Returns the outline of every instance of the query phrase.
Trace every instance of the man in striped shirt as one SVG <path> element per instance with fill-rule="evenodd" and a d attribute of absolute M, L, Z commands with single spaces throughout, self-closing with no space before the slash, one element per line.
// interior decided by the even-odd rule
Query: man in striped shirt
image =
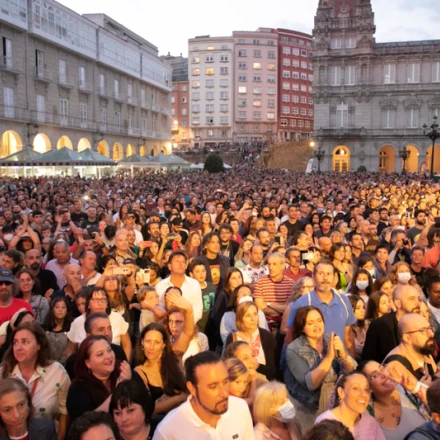
<path fill-rule="evenodd" d="M 288 299 L 292 292 L 294 281 L 284 275 L 285 263 L 285 257 L 280 253 L 273 253 L 268 260 L 269 275 L 260 278 L 255 284 L 254 295 L 254 299 L 258 309 L 263 311 L 267 317 L 280 317 L 283 313 Z"/>

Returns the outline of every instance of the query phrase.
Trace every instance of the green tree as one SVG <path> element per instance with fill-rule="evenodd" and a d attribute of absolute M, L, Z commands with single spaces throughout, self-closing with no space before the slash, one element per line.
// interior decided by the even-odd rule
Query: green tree
<path fill-rule="evenodd" d="M 363 165 L 362 165 L 358 167 L 357 171 L 360 172 L 367 172 L 367 168 Z"/>
<path fill-rule="evenodd" d="M 223 160 L 218 154 L 214 153 L 210 153 L 205 160 L 204 169 L 210 173 L 218 173 L 224 171 L 224 165 Z"/>

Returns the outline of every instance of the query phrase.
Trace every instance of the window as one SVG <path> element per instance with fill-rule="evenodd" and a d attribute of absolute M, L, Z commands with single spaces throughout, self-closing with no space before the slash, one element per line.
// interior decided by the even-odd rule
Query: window
<path fill-rule="evenodd" d="M 215 87 L 214 86 L 214 81 L 213 79 L 210 79 L 206 80 L 206 87 L 209 88 Z"/>
<path fill-rule="evenodd" d="M 268 82 L 271 83 L 275 83 L 276 81 L 276 79 L 274 75 L 268 75 Z"/>
<path fill-rule="evenodd" d="M 242 74 L 238 76 L 238 81 L 243 82 L 243 81 L 247 81 L 247 76 L 246 74 Z"/>
<path fill-rule="evenodd" d="M 238 44 L 245 44 L 245 40 L 243 39 L 239 39 L 238 42 Z"/>
<path fill-rule="evenodd" d="M 275 69 L 275 64 L 268 64 L 268 70 L 270 71 L 274 71 Z"/>
<path fill-rule="evenodd" d="M 195 88 L 199 88 L 200 86 L 200 81 L 196 80 L 197 81 L 192 81 L 192 87 Z"/>
<path fill-rule="evenodd" d="M 243 99 L 239 100 L 238 101 L 238 106 L 241 107 L 246 107 L 247 105 L 247 100 Z"/>
<path fill-rule="evenodd" d="M 268 95 L 275 95 L 276 93 L 276 89 L 274 88 L 268 88 Z"/>
<path fill-rule="evenodd" d="M 271 99 L 269 99 L 268 102 L 267 106 L 270 108 L 274 108 L 275 106 L 275 100 Z"/>
<path fill-rule="evenodd" d="M 256 107 L 261 107 L 261 100 L 257 99 L 259 100 L 253 100 L 253 106 Z"/>
<path fill-rule="evenodd" d="M 186 92 L 187 90 L 187 85 L 182 85 L 181 90 L 182 92 Z"/>
<path fill-rule="evenodd" d="M 214 104 L 206 104 L 205 106 L 205 110 L 207 113 L 211 113 L 214 112 Z"/>
<path fill-rule="evenodd" d="M 382 116 L 383 128 L 386 129 L 390 129 L 394 128 L 394 109 L 383 109 L 382 112 Z"/>
<path fill-rule="evenodd" d="M 117 128 L 118 131 L 120 131 L 121 127 L 121 115 L 119 111 L 116 111 L 115 114 L 115 124 Z"/>
<path fill-rule="evenodd" d="M 259 111 L 254 111 L 253 114 L 253 119 L 261 119 L 261 112 Z"/>
<path fill-rule="evenodd" d="M 311 109 L 308 110 L 308 115 L 309 117 L 313 117 L 313 110 Z"/>
<path fill-rule="evenodd" d="M 290 90 L 290 83 L 288 82 L 283 82 L 282 86 L 283 90 Z"/>
<path fill-rule="evenodd" d="M 207 57 L 206 55 L 205 62 L 209 63 L 214 62 L 214 57 L 212 55 L 208 55 Z"/>
<path fill-rule="evenodd" d="M 418 109 L 413 109 L 407 109 L 407 128 L 418 128 Z"/>
<path fill-rule="evenodd" d="M 355 48 L 356 46 L 356 38 L 354 37 L 350 37 L 345 39 L 345 47 L 348 48 Z"/>
<path fill-rule="evenodd" d="M 255 132 L 259 132 L 259 125 L 257 124 L 254 125 L 254 130 Z"/>
<path fill-rule="evenodd" d="M 247 55 L 247 51 L 242 49 L 243 50 L 239 50 L 238 55 L 240 57 L 246 57 Z"/>
<path fill-rule="evenodd" d="M 261 80 L 261 74 L 254 74 L 253 77 L 253 81 L 255 81 L 260 82 Z"/>
<path fill-rule="evenodd" d="M 187 133 L 188 132 L 184 131 L 182 133 L 182 140 L 186 140 L 187 138 Z"/>
<path fill-rule="evenodd" d="M 220 87 L 228 87 L 229 85 L 229 80 L 227 79 L 221 79 L 220 82 Z"/>
<path fill-rule="evenodd" d="M 228 109 L 228 104 L 221 104 L 220 107 L 220 112 L 226 112 L 230 111 Z"/>
<path fill-rule="evenodd" d="M 304 108 L 302 108 L 300 109 L 300 113 L 302 116 L 306 116 L 307 112 L 308 111 Z"/>
<path fill-rule="evenodd" d="M 214 92 L 210 91 L 211 92 L 206 92 L 206 100 L 214 100 Z"/>
<path fill-rule="evenodd" d="M 291 119 L 290 122 L 290 127 L 296 127 L 296 121 L 295 119 Z"/>
<path fill-rule="evenodd" d="M 182 103 L 185 104 L 187 103 L 187 97 L 182 97 L 181 100 Z"/>
<path fill-rule="evenodd" d="M 214 68 L 206 68 L 205 70 L 205 74 L 208 75 L 214 75 Z"/>
<path fill-rule="evenodd" d="M 181 110 L 181 114 L 182 116 L 186 116 L 187 114 L 187 110 L 186 108 L 182 108 Z"/>
<path fill-rule="evenodd" d="M 214 124 L 214 117 L 210 116 L 206 117 L 206 123 L 207 125 L 211 125 Z"/>
<path fill-rule="evenodd" d="M 335 39 L 331 39 L 331 49 L 341 49 L 342 47 L 342 39 L 340 38 L 333 38 Z"/>
<path fill-rule="evenodd" d="M 283 66 L 286 67 L 290 67 L 291 63 L 290 59 L 286 58 L 284 58 L 283 61 Z"/>
<path fill-rule="evenodd" d="M 106 108 L 100 108 L 100 115 L 101 129 L 105 130 L 106 124 Z"/>
<path fill-rule="evenodd" d="M 45 96 L 43 95 L 38 95 L 36 96 L 37 100 L 37 121 L 40 122 L 45 122 Z"/>
<path fill-rule="evenodd" d="M 307 80 L 307 74 L 303 73 L 301 73 L 301 80 Z"/>
<path fill-rule="evenodd" d="M 308 57 L 307 51 L 305 50 L 301 50 L 301 56 L 304 57 Z"/>
<path fill-rule="evenodd" d="M 418 63 L 409 63 L 407 67 L 407 82 L 410 83 L 418 83 L 420 79 L 420 64 Z"/>
<path fill-rule="evenodd" d="M 230 72 L 229 71 L 228 67 L 221 67 L 220 70 L 220 74 L 222 75 L 226 75 Z"/>
<path fill-rule="evenodd" d="M 241 94 L 245 94 L 247 93 L 247 89 L 246 86 L 240 86 L 238 89 L 238 93 Z"/>
<path fill-rule="evenodd" d="M 200 111 L 200 105 L 196 104 L 198 105 L 192 105 L 191 109 L 192 113 L 199 113 Z"/>
<path fill-rule="evenodd" d="M 300 52 L 299 49 L 295 48 L 292 48 L 292 55 L 297 56 L 299 56 Z"/>
<path fill-rule="evenodd" d="M 267 119 L 270 120 L 274 120 L 275 118 L 275 113 L 271 112 L 268 112 L 267 115 Z"/>
<path fill-rule="evenodd" d="M 282 113 L 287 115 L 290 114 L 290 108 L 286 106 L 282 108 Z"/>
<path fill-rule="evenodd" d="M 61 125 L 67 125 L 68 121 L 68 100 L 64 99 L 61 99 L 60 102 L 60 121 Z"/>
<path fill-rule="evenodd" d="M 171 110 L 171 114 L 173 117 L 176 113 L 176 111 L 173 107 Z"/>
<path fill-rule="evenodd" d="M 199 76 L 200 74 L 200 69 L 196 68 L 198 69 L 192 69 L 192 75 L 195 76 Z"/>
<path fill-rule="evenodd" d="M 305 96 L 301 96 L 300 100 L 301 104 L 307 104 L 307 98 Z"/>
<path fill-rule="evenodd" d="M 290 47 L 285 47 L 287 46 L 283 47 L 283 54 L 286 55 L 290 55 L 291 51 L 290 52 Z"/>
<path fill-rule="evenodd" d="M 289 41 L 288 37 L 281 37 L 281 41 L 284 42 L 288 42 Z"/>
<path fill-rule="evenodd" d="M 254 50 L 253 52 L 253 56 L 257 58 L 260 58 L 261 56 L 261 50 Z"/>
<path fill-rule="evenodd" d="M 433 62 L 432 65 L 432 82 L 440 82 L 440 62 Z"/>
<path fill-rule="evenodd" d="M 209 46 L 208 45 L 207 50 L 210 51 L 214 50 L 214 47 L 213 46 Z"/>
<path fill-rule="evenodd" d="M 298 120 L 298 127 L 302 128 L 304 125 L 304 121 L 302 120 Z"/>
<path fill-rule="evenodd" d="M 220 57 L 220 61 L 223 62 L 229 62 L 229 55 L 221 55 Z"/>
<path fill-rule="evenodd" d="M 240 62 L 238 66 L 240 70 L 241 69 L 247 69 L 247 63 L 245 62 Z"/>
<path fill-rule="evenodd" d="M 339 66 L 333 66 L 330 68 L 331 76 L 331 85 L 334 86 L 340 86 L 341 84 L 341 67 Z"/>
<path fill-rule="evenodd" d="M 253 42 L 254 45 L 259 45 L 260 44 L 260 40 L 258 40 L 254 39 Z"/>
<path fill-rule="evenodd" d="M 313 82 L 314 76 L 312 75 L 308 75 L 308 80 L 311 82 Z"/>
<path fill-rule="evenodd" d="M 299 79 L 299 72 L 292 72 L 292 78 L 295 79 Z"/>
<path fill-rule="evenodd" d="M 295 91 L 299 91 L 299 84 L 292 84 L 292 90 Z"/>
<path fill-rule="evenodd" d="M 299 60 L 294 59 L 293 61 L 292 59 L 292 67 L 299 68 L 300 64 Z"/>
<path fill-rule="evenodd" d="M 192 95 L 192 100 L 196 101 L 200 100 L 200 93 L 198 92 L 193 92 Z"/>
<path fill-rule="evenodd" d="M 299 115 L 299 109 L 296 107 L 292 107 L 292 115 Z"/>
<path fill-rule="evenodd" d="M 128 84 L 127 87 L 127 98 L 129 103 L 132 103 L 133 93 L 133 86 L 132 84 Z M 187 98 L 182 98 L 182 102 L 183 100 L 183 99 L 187 100 L 185 99 Z"/>
<path fill-rule="evenodd" d="M 280 124 L 282 127 L 286 127 L 287 125 L 287 120 L 285 119 L 281 119 Z"/>
<path fill-rule="evenodd" d="M 225 100 L 226 100 L 230 97 L 228 97 L 228 93 L 227 91 L 223 91 L 221 92 L 220 93 L 220 99 Z"/>
<path fill-rule="evenodd" d="M 355 85 L 356 66 L 346 66 L 345 69 L 345 85 Z"/>
<path fill-rule="evenodd" d="M 4 37 L 2 38 L 3 52 L 3 66 L 10 68 L 12 67 L 13 63 L 12 44 L 12 40 L 8 38 Z"/>
<path fill-rule="evenodd" d="M 246 112 L 244 111 L 239 111 L 238 116 L 239 119 L 246 119 Z"/>
<path fill-rule="evenodd" d="M 83 128 L 87 126 L 87 115 L 88 111 L 87 104 L 85 103 L 80 103 L 80 113 L 81 127 L 83 127 Z"/>
<path fill-rule="evenodd" d="M 192 119 L 192 125 L 198 125 L 200 124 L 200 120 L 199 116 L 194 116 L 193 114 Z"/>
<path fill-rule="evenodd" d="M 220 124 L 228 124 L 228 116 L 220 116 Z"/>
<path fill-rule="evenodd" d="M 268 54 L 268 58 L 271 59 L 275 59 L 276 57 L 275 51 L 269 51 Z"/>
<path fill-rule="evenodd" d="M 187 120 L 185 119 L 186 120 L 182 120 L 181 126 L 184 128 L 188 127 L 187 126 Z"/>
<path fill-rule="evenodd" d="M 336 113 L 336 128 L 347 128 L 348 126 L 348 106 L 345 102 L 341 101 L 337 106 Z"/>
<path fill-rule="evenodd" d="M 115 78 L 114 83 L 114 96 L 115 98 L 119 98 L 119 80 L 116 80 Z"/>
<path fill-rule="evenodd" d="M 299 102 L 299 98 L 298 95 L 292 95 L 292 99 L 291 99 L 293 103 L 297 103 Z"/>
<path fill-rule="evenodd" d="M 290 95 L 283 95 L 282 97 L 282 101 L 285 102 L 290 102 Z"/>
<path fill-rule="evenodd" d="M 273 40 L 269 40 L 268 43 L 269 46 L 274 46 L 274 41 Z"/>
<path fill-rule="evenodd" d="M 214 130 L 210 129 L 209 131 L 208 129 L 208 137 L 214 137 Z"/>
<path fill-rule="evenodd" d="M 283 78 L 290 78 L 290 71 L 284 70 L 283 71 Z"/>
<path fill-rule="evenodd" d="M 66 61 L 61 59 L 59 61 L 59 80 L 61 84 L 66 84 L 67 80 L 67 70 Z"/>
<path fill-rule="evenodd" d="M 79 67 L 79 85 L 80 89 L 85 89 L 86 85 L 86 76 L 85 67 Z"/>
<path fill-rule="evenodd" d="M 309 98 L 308 100 L 308 104 L 311 105 L 313 105 L 313 98 Z"/>
<path fill-rule="evenodd" d="M 306 128 L 310 128 L 310 121 L 306 120 L 305 122 L 305 126 Z"/>
<path fill-rule="evenodd" d="M 258 95 L 262 93 L 261 88 L 257 87 L 254 87 L 253 90 L 253 94 L 257 94 Z"/>
<path fill-rule="evenodd" d="M 36 52 L 36 74 L 38 78 L 43 78 L 44 76 L 44 52 L 40 50 L 37 49 Z"/>
<path fill-rule="evenodd" d="M 254 63 L 253 64 L 253 69 L 261 69 L 261 63 L 256 63 L 258 62 Z"/>
<path fill-rule="evenodd" d="M 198 57 L 193 57 L 192 62 L 193 64 L 197 64 L 200 63 L 200 58 Z"/>
<path fill-rule="evenodd" d="M 384 65 L 384 84 L 394 84 L 396 79 L 396 65 L 394 64 L 387 63 L 385 64 Z"/>
<path fill-rule="evenodd" d="M 308 67 L 308 66 L 307 62 L 303 61 L 301 63 L 301 68 L 303 69 L 307 69 Z"/>

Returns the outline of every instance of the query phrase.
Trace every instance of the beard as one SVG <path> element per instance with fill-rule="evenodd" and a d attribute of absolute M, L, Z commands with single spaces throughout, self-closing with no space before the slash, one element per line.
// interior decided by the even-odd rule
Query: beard
<path fill-rule="evenodd" d="M 228 398 L 222 401 L 217 403 L 213 409 L 209 408 L 202 403 L 197 389 L 196 391 L 196 395 L 198 404 L 210 413 L 216 415 L 220 415 L 225 414 L 228 410 L 228 404 L 227 402 L 225 409 L 222 409 L 218 408 L 219 405 L 224 403 L 225 401 L 228 402 L 228 399 Z"/>
<path fill-rule="evenodd" d="M 40 267 L 40 263 L 32 263 L 30 266 L 31 269 L 34 270 L 38 270 Z"/>
<path fill-rule="evenodd" d="M 435 341 L 432 337 L 432 339 L 428 340 L 426 344 L 422 347 L 415 347 L 415 350 L 419 353 L 425 356 L 433 355 L 435 351 L 436 347 L 435 346 Z"/>
<path fill-rule="evenodd" d="M 11 293 L 8 291 L 4 291 L 0 292 L 0 301 L 5 302 L 9 300 L 11 296 Z"/>

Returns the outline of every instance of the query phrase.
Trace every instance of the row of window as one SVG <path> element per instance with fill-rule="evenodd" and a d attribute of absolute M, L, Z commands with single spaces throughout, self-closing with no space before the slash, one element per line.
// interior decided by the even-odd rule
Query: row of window
<path fill-rule="evenodd" d="M 225 54 L 221 54 L 219 59 L 221 63 L 222 62 L 228 62 L 231 60 L 230 59 L 229 55 Z M 211 63 L 215 61 L 214 55 L 206 55 L 205 58 L 205 62 L 207 63 Z M 199 64 L 200 62 L 200 57 L 198 56 L 194 56 L 192 59 L 192 63 L 195 64 Z"/>
<path fill-rule="evenodd" d="M 307 120 L 306 121 L 293 119 L 289 120 L 285 119 L 281 119 L 280 122 L 280 126 L 285 127 L 289 126 L 292 127 L 298 127 L 302 128 L 303 127 L 310 128 L 311 126 L 311 122 Z"/>
<path fill-rule="evenodd" d="M 295 71 L 291 72 L 286 70 L 283 70 L 283 74 L 282 76 L 287 79 L 290 78 L 294 79 L 309 80 L 310 82 L 314 82 L 313 81 L 314 76 L 310 74 L 308 76 L 306 73 L 302 73 L 296 72 Z"/>
<path fill-rule="evenodd" d="M 253 57 L 256 58 L 261 58 L 262 56 L 262 51 L 260 50 L 253 50 Z M 248 53 L 246 49 L 242 49 L 238 51 L 238 57 L 247 57 L 247 53 Z M 268 51 L 267 57 L 270 59 L 275 59 L 276 57 L 276 52 L 274 51 Z"/>
<path fill-rule="evenodd" d="M 215 105 L 213 104 L 206 104 L 205 107 L 205 112 L 208 113 L 214 113 L 215 109 Z M 200 108 L 201 106 L 197 104 L 193 104 L 191 108 L 192 113 L 200 113 Z M 220 112 L 228 112 L 229 110 L 229 105 L 227 104 L 220 104 Z"/>
<path fill-rule="evenodd" d="M 395 123 L 396 113 L 396 109 L 382 109 L 382 128 L 387 129 L 392 129 L 397 128 Z M 406 128 L 420 128 L 419 115 L 419 109 L 415 108 L 411 108 L 409 109 L 405 109 L 406 116 L 405 118 Z M 437 115 L 439 113 L 439 109 L 434 109 L 433 113 Z"/>
<path fill-rule="evenodd" d="M 307 92 L 311 94 L 313 89 L 312 86 L 308 86 L 303 84 L 301 85 L 296 83 L 284 82 L 282 84 L 282 90 L 285 91 L 291 91 L 289 90 L 296 91 Z"/>
<path fill-rule="evenodd" d="M 229 73 L 229 68 L 227 67 L 221 67 L 220 70 L 220 74 L 223 75 L 228 75 Z M 205 75 L 214 75 L 215 73 L 215 69 L 213 68 L 206 68 L 205 71 Z M 199 76 L 201 72 L 201 69 L 197 68 L 196 69 L 192 69 L 192 76 Z"/>
<path fill-rule="evenodd" d="M 205 125 L 215 125 L 215 120 L 214 116 L 207 116 L 205 119 Z M 192 115 L 192 125 L 200 125 L 200 115 Z M 219 123 L 223 125 L 229 123 L 229 116 L 220 116 Z M 260 111 L 253 111 L 252 114 L 252 119 L 261 119 L 262 115 Z M 238 111 L 238 119 L 247 119 L 247 111 Z M 266 115 L 267 120 L 275 120 L 275 113 L 269 112 Z"/>
<path fill-rule="evenodd" d="M 239 99 L 237 103 L 238 105 L 238 107 L 247 107 L 248 103 L 247 99 Z M 262 100 L 258 99 L 254 99 L 252 100 L 252 104 L 254 107 L 258 107 L 262 105 Z M 267 107 L 270 108 L 275 108 L 275 100 L 273 99 L 268 99 L 267 102 Z"/>
<path fill-rule="evenodd" d="M 211 88 L 215 86 L 215 84 L 214 79 L 206 79 L 205 82 L 205 87 L 207 88 Z M 219 85 L 221 86 L 219 87 L 229 87 L 229 79 L 220 79 Z M 201 82 L 200 84 L 200 80 L 193 80 L 192 83 L 192 88 L 200 88 Z M 185 87 L 185 92 L 186 90 L 186 85 Z M 183 87 L 182 90 L 183 92 Z"/>
<path fill-rule="evenodd" d="M 307 63 L 306 61 L 301 61 L 301 62 L 297 59 L 282 58 L 284 59 L 282 61 L 283 67 L 292 67 L 306 69 L 313 70 L 313 67 L 311 63 Z"/>
<path fill-rule="evenodd" d="M 298 44 L 301 46 L 311 47 L 312 45 L 313 44 L 309 41 L 305 41 L 300 39 L 294 38 L 290 38 L 290 39 L 287 37 L 282 36 L 284 37 L 281 37 L 281 42 L 287 43 L 289 42 L 292 44 Z"/>
<path fill-rule="evenodd" d="M 244 94 L 248 93 L 248 87 L 246 86 L 239 86 L 238 89 L 238 93 L 240 94 Z M 259 87 L 255 87 L 252 89 L 252 93 L 255 94 L 262 94 L 262 89 Z M 276 93 L 276 89 L 274 88 L 269 87 L 267 90 L 267 94 L 270 95 L 275 95 Z M 249 94 L 250 92 L 250 87 L 249 89 Z"/>
<path fill-rule="evenodd" d="M 262 80 L 262 75 L 257 73 L 254 73 L 252 76 L 252 80 L 255 82 L 261 82 Z M 240 74 L 238 77 L 238 81 L 242 82 L 246 82 L 248 79 L 248 78 L 247 74 Z M 275 75 L 268 75 L 267 78 L 267 82 L 270 83 L 274 83 L 276 82 L 276 78 Z"/>
<path fill-rule="evenodd" d="M 312 57 L 313 55 L 313 53 L 312 52 L 308 52 L 305 50 L 300 50 L 296 48 L 291 48 L 287 46 L 282 47 L 282 51 L 283 55 L 289 55 L 305 57 Z"/>
<path fill-rule="evenodd" d="M 266 44 L 263 42 L 262 44 L 261 40 L 257 39 L 253 39 L 252 44 L 255 45 Z M 239 39 L 238 42 L 238 44 L 251 44 L 250 42 L 248 43 L 246 39 Z M 274 40 L 267 40 L 267 45 L 272 46 L 274 45 Z"/>
<path fill-rule="evenodd" d="M 353 48 L 356 48 L 356 37 L 349 37 L 347 38 L 333 38 L 331 41 L 331 49 Z"/>
<path fill-rule="evenodd" d="M 229 99 L 229 92 L 227 91 L 221 91 L 220 94 L 220 98 L 221 100 L 225 100 Z M 214 100 L 215 96 L 214 92 L 208 91 L 205 95 L 205 99 L 208 100 Z M 192 101 L 196 101 L 200 100 L 200 92 L 193 92 L 191 96 Z M 187 98 L 181 98 L 183 103 L 183 99 L 187 100 L 185 99 Z"/>
<path fill-rule="evenodd" d="M 282 114 L 287 115 L 291 115 L 289 114 L 295 115 L 299 115 L 313 117 L 313 111 L 312 109 L 308 109 L 295 107 L 290 108 L 289 106 L 283 106 L 282 109 Z"/>
<path fill-rule="evenodd" d="M 248 63 L 246 62 L 240 61 L 238 64 L 238 68 L 241 70 L 247 69 L 248 67 Z M 252 62 L 252 67 L 254 70 L 258 70 L 262 69 L 262 63 L 258 62 L 254 62 L 253 64 Z M 275 71 L 276 69 L 276 65 L 271 63 L 267 65 L 267 70 L 271 71 Z"/>
<path fill-rule="evenodd" d="M 289 102 L 296 103 L 306 104 L 313 105 L 313 98 L 308 98 L 304 96 L 292 95 L 283 94 L 282 97 L 282 102 L 289 103 Z"/>

